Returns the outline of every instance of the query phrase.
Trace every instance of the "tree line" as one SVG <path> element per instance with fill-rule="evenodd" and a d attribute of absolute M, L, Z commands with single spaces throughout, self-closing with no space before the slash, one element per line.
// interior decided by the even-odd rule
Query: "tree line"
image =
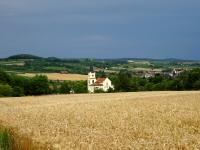
<path fill-rule="evenodd" d="M 175 77 L 168 77 L 158 74 L 154 76 L 156 77 L 145 78 L 133 76 L 131 73 L 126 70 L 121 70 L 119 73 L 119 74 L 111 76 L 111 81 L 112 79 L 114 86 L 115 84 L 115 91 L 118 92 L 124 92 L 143 91 L 162 91 L 169 90 L 173 91 L 194 90 L 200 90 L 200 68 L 196 68 L 189 71 L 182 72 L 179 76 Z"/>
<path fill-rule="evenodd" d="M 158 74 L 154 77 L 148 78 L 136 77 L 130 72 L 126 70 L 121 70 L 118 74 L 114 74 L 109 77 L 114 85 L 115 90 L 110 90 L 107 92 L 123 92 L 146 91 L 165 91 L 169 90 L 173 91 L 190 90 L 200 90 L 200 68 L 196 68 L 198 69 L 193 69 L 189 71 L 185 71 L 178 76 L 174 78 L 170 77 L 166 77 Z M 1 70 L 0 71 L 0 97 L 12 96 L 16 97 L 20 96 L 35 95 L 58 94 L 77 93 L 87 93 L 87 81 L 66 81 L 62 83 L 51 81 L 48 80 L 47 76 L 41 75 L 36 75 L 35 77 L 31 78 L 19 76 L 15 74 L 9 74 Z M 98 90 L 95 92 L 99 93 L 104 91 Z"/>
<path fill-rule="evenodd" d="M 61 83 L 56 82 L 48 80 L 47 76 L 41 75 L 35 75 L 37 76 L 31 78 L 19 76 L 14 74 L 9 74 L 1 70 L 0 71 L 0 97 L 6 97 L 11 96 L 16 97 L 32 95 L 38 95 L 57 94 L 61 94 L 73 92 L 74 93 L 87 93 L 87 82 L 85 81 L 68 81 Z"/>

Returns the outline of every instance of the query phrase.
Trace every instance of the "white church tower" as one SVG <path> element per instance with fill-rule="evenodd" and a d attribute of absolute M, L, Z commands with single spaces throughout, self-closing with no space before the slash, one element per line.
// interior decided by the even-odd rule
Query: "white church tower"
<path fill-rule="evenodd" d="M 88 81 L 87 85 L 88 87 L 88 91 L 94 91 L 94 89 L 91 85 L 95 83 L 96 81 L 96 77 L 95 72 L 89 72 L 88 75 Z"/>

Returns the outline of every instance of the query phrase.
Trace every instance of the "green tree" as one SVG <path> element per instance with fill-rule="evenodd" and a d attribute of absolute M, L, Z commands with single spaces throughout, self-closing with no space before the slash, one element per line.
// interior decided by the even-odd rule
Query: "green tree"
<path fill-rule="evenodd" d="M 62 83 L 59 91 L 61 91 L 59 92 L 63 94 L 70 93 L 71 87 L 70 87 L 68 82 L 64 82 L 65 83 Z"/>
<path fill-rule="evenodd" d="M 193 86 L 194 89 L 196 90 L 200 90 L 200 80 L 199 80 L 195 82 Z"/>
<path fill-rule="evenodd" d="M 13 92 L 12 96 L 17 97 L 25 96 L 24 95 L 24 91 L 22 87 L 16 86 L 14 87 L 13 88 Z"/>
<path fill-rule="evenodd" d="M 11 86 L 6 84 L 7 85 L 4 85 L 0 84 L 0 97 L 7 97 L 12 96 L 13 92 L 13 90 Z"/>
<path fill-rule="evenodd" d="M 152 90 L 155 91 L 161 91 L 165 90 L 165 83 L 164 85 L 162 81 L 161 83 L 154 84 L 152 87 Z"/>
<path fill-rule="evenodd" d="M 178 79 L 182 86 L 182 89 L 185 90 L 190 90 L 194 89 L 194 85 L 199 79 L 200 81 L 200 68 L 195 68 L 197 69 L 191 69 L 193 70 L 183 72 L 177 79 Z"/>
<path fill-rule="evenodd" d="M 153 90 L 153 86 L 154 84 L 149 82 L 145 85 L 144 90 L 147 91 L 152 91 Z"/>
<path fill-rule="evenodd" d="M 152 77 L 148 80 L 154 84 L 156 84 L 161 83 L 164 79 L 164 77 L 158 74 L 159 75 L 155 75 L 155 77 Z"/>
<path fill-rule="evenodd" d="M 11 80 L 10 74 L 9 76 L 6 72 L 5 72 L 1 70 L 0 71 L 0 83 L 5 84 L 9 84 Z"/>
<path fill-rule="evenodd" d="M 99 77 L 106 77 L 106 73 L 104 71 L 100 71 L 96 73 L 96 74 L 97 79 Z"/>
<path fill-rule="evenodd" d="M 131 74 L 126 70 L 121 70 L 117 76 L 117 78 L 114 83 L 114 84 L 116 91 L 128 92 L 131 91 Z"/>
<path fill-rule="evenodd" d="M 23 95 L 21 96 L 25 95 L 29 95 L 29 94 L 31 91 L 30 87 L 30 83 L 31 79 L 27 77 L 17 76 L 19 75 L 12 74 L 11 76 L 11 80 L 10 85 L 13 87 L 18 87 L 15 89 L 21 93 L 17 95 Z M 16 97 L 17 92 L 15 95 Z"/>
<path fill-rule="evenodd" d="M 73 85 L 72 89 L 73 89 L 75 93 L 87 93 L 88 92 L 87 89 L 87 82 L 85 81 L 76 81 Z"/>
<path fill-rule="evenodd" d="M 29 88 L 29 94 L 32 95 L 39 95 L 48 94 L 49 90 L 49 85 L 47 76 L 41 75 L 37 75 L 31 79 L 30 84 L 28 88 Z"/>
<path fill-rule="evenodd" d="M 61 86 L 59 85 L 61 84 L 53 81 L 50 81 L 49 86 L 49 94 L 55 94 L 60 93 L 60 88 Z"/>

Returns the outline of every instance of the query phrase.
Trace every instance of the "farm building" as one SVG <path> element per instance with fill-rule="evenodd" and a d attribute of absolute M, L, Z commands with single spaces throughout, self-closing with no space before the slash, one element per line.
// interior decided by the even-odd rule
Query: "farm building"
<path fill-rule="evenodd" d="M 114 87 L 111 82 L 111 80 L 106 77 L 102 78 L 97 78 L 96 80 L 96 76 L 95 72 L 89 72 L 88 75 L 88 90 L 90 93 L 94 93 L 95 90 L 102 90 L 106 92 L 107 91 L 111 88 L 114 89 Z"/>

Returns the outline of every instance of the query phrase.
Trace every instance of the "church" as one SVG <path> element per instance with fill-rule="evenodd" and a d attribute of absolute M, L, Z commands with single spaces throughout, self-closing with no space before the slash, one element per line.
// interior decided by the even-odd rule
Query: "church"
<path fill-rule="evenodd" d="M 95 72 L 89 72 L 88 74 L 88 78 L 87 85 L 89 94 L 90 93 L 94 93 L 96 89 L 97 90 L 104 90 L 102 91 L 107 92 L 109 88 L 110 90 L 110 88 L 114 89 L 114 87 L 111 82 L 111 80 L 106 77 L 101 78 L 97 78 L 96 80 L 96 76 Z"/>

